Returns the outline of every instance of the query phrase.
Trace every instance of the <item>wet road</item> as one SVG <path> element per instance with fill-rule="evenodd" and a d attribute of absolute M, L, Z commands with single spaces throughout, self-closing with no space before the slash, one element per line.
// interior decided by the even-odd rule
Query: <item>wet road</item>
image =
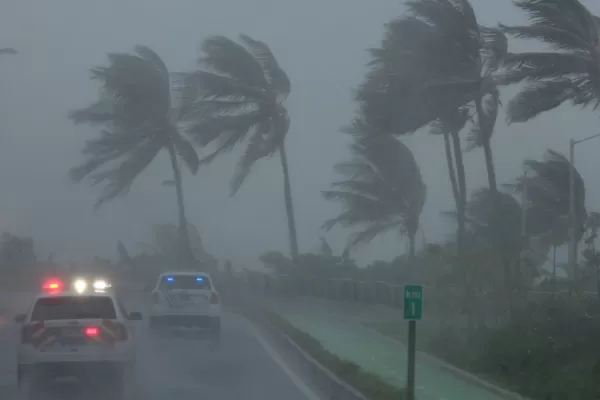
<path fill-rule="evenodd" d="M 290 368 L 285 359 L 255 327 L 242 317 L 232 314 L 227 314 L 223 316 L 221 348 L 216 352 L 211 352 L 201 340 L 183 337 L 152 339 L 148 336 L 145 323 L 141 322 L 135 327 L 138 350 L 137 374 L 138 400 L 196 400 L 200 399 L 215 400 L 318 400 L 314 391 L 304 384 L 305 380 Z M 9 400 L 15 397 L 15 348 L 17 328 L 13 323 L 0 328 L 0 400 Z M 72 389 L 66 389 L 48 396 L 48 400 L 88 400 L 91 394 Z"/>

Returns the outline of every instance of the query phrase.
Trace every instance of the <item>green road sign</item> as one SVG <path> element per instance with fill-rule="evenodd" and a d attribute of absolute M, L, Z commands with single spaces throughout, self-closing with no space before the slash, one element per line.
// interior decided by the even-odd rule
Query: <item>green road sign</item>
<path fill-rule="evenodd" d="M 421 285 L 404 285 L 404 320 L 422 320 L 423 289 Z"/>

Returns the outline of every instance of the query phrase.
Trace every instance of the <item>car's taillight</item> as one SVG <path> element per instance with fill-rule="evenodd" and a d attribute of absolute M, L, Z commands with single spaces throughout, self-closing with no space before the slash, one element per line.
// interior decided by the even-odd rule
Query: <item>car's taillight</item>
<path fill-rule="evenodd" d="M 220 300 L 218 294 L 214 292 L 212 292 L 210 300 L 211 305 L 212 304 L 218 304 Z"/>
<path fill-rule="evenodd" d="M 99 333 L 99 331 L 98 327 L 92 326 L 90 326 L 85 328 L 85 335 L 89 337 L 97 337 Z"/>

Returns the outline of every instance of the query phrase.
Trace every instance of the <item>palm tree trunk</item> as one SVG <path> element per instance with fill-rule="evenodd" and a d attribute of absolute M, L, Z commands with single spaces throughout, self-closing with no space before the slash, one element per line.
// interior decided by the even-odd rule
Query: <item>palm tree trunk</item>
<path fill-rule="evenodd" d="M 467 196 L 466 191 L 466 175 L 464 165 L 462 150 L 460 144 L 459 131 L 451 132 L 454 157 L 456 164 L 456 172 L 458 184 L 458 190 L 459 198 L 457 204 L 457 218 L 458 222 L 457 235 L 457 251 L 459 262 L 464 278 L 465 288 L 465 307 L 467 311 L 467 333 L 469 341 L 473 332 L 474 320 L 474 312 L 473 308 L 474 296 L 474 292 L 471 281 L 470 261 L 464 257 L 465 253 L 466 217 L 466 200 Z"/>
<path fill-rule="evenodd" d="M 497 211 L 499 207 L 498 198 L 496 195 L 498 192 L 496 175 L 491 144 L 491 134 L 493 130 L 493 126 L 489 126 L 490 121 L 486 119 L 482 104 L 482 97 L 475 102 L 479 128 L 482 135 L 482 144 L 487 171 L 489 188 L 493 197 L 492 207 Z M 503 250 L 504 245 L 502 242 L 505 238 L 496 237 L 496 250 L 499 256 L 497 259 L 501 261 L 504 275 L 505 285 L 505 289 L 508 299 L 509 314 L 512 316 L 513 312 L 514 283 L 512 273 L 512 264 L 509 253 Z M 492 214 L 494 220 L 502 218 L 499 211 Z M 494 225 L 499 224 L 498 222 L 494 221 Z M 516 267 L 520 269 L 520 264 Z"/>
<path fill-rule="evenodd" d="M 457 212 L 458 216 L 457 247 L 459 255 L 464 253 L 465 226 L 466 214 L 466 176 L 464 166 L 462 150 L 460 144 L 460 140 L 458 132 L 452 132 L 452 142 L 454 153 L 454 157 L 456 164 L 456 173 L 458 184 L 458 191 Z"/>
<path fill-rule="evenodd" d="M 457 211 L 459 207 L 460 197 L 454 165 L 454 160 L 452 154 L 452 150 L 450 140 L 450 134 L 446 132 L 443 136 L 444 136 L 445 150 L 447 164 L 449 175 L 453 196 L 454 197 Z"/>
<path fill-rule="evenodd" d="M 292 262 L 297 266 L 298 252 L 298 248 L 296 227 L 294 213 L 292 198 L 291 187 L 289 175 L 288 163 L 283 141 L 282 141 L 279 147 L 282 168 L 284 181 L 284 195 L 288 225 L 288 229 Z"/>
<path fill-rule="evenodd" d="M 412 265 L 415 259 L 416 253 L 416 232 L 409 232 L 408 235 L 408 258 L 409 264 L 412 268 L 413 265 Z"/>
<path fill-rule="evenodd" d="M 482 106 L 482 96 L 475 101 L 477 117 L 477 121 L 482 138 L 482 147 L 483 147 L 488 179 L 489 187 L 493 194 L 497 192 L 497 184 L 494 164 L 493 161 L 493 156 L 491 146 L 491 134 L 493 130 L 493 126 L 488 126 L 489 122 L 489 118 L 484 117 L 485 113 Z"/>
<path fill-rule="evenodd" d="M 179 238 L 178 242 L 179 250 L 177 255 L 178 259 L 178 266 L 192 268 L 195 261 L 191 248 L 187 222 L 185 214 L 185 208 L 183 194 L 183 189 L 181 172 L 178 164 L 175 150 L 173 145 L 169 145 L 168 148 L 171 164 L 173 170 L 176 192 L 178 208 L 178 216 L 179 224 L 178 228 L 179 232 Z"/>
<path fill-rule="evenodd" d="M 557 288 L 556 273 L 556 245 L 553 245 L 553 255 L 552 276 L 552 298 L 555 299 L 556 295 Z"/>
<path fill-rule="evenodd" d="M 494 164 L 493 161 L 493 155 L 491 147 L 490 139 L 485 139 L 483 143 L 483 147 L 488 178 L 488 182 L 490 190 L 495 193 L 498 191 Z"/>

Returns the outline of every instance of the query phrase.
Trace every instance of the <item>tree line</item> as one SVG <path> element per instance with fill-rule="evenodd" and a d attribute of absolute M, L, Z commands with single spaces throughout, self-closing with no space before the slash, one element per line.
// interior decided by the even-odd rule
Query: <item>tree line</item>
<path fill-rule="evenodd" d="M 323 193 L 325 199 L 342 203 L 342 213 L 324 223 L 327 230 L 336 225 L 357 228 L 349 239 L 349 247 L 368 242 L 381 233 L 395 231 L 409 238 L 408 258 L 415 258 L 417 233 L 427 191 L 413 152 L 397 138 L 426 128 L 443 139 L 455 210 L 447 214 L 457 222 L 454 256 L 470 297 L 476 292 L 471 278 L 477 271 L 472 258 L 484 249 L 485 257 L 502 271 L 505 293 L 510 300 L 528 268 L 521 256 L 527 246 L 521 238 L 520 221 L 526 219 L 527 234 L 555 248 L 567 241 L 568 189 L 569 161 L 561 154 L 550 149 L 543 160 L 526 160 L 523 165 L 531 173 L 505 185 L 497 183 L 492 137 L 499 113 L 501 88 L 518 83 L 521 90 L 505 105 L 508 123 L 524 123 L 567 102 L 580 107 L 596 106 L 600 100 L 598 66 L 599 19 L 577 0 L 516 0 L 513 4 L 529 17 L 529 25 L 483 27 L 468 0 L 407 0 L 405 13 L 386 24 L 380 46 L 369 50 L 370 58 L 365 76 L 355 92 L 356 117 L 342 132 L 352 137 L 351 159 L 334 166 L 342 177 Z M 126 193 L 137 177 L 163 149 L 169 154 L 173 179 L 164 183 L 174 186 L 179 215 L 179 265 L 194 264 L 187 224 L 181 168 L 187 167 L 192 173 L 238 146 L 246 146 L 231 181 L 231 195 L 237 193 L 256 162 L 278 153 L 281 163 L 291 259 L 296 264 L 299 254 L 285 141 L 291 123 L 284 101 L 291 92 L 291 82 L 266 43 L 241 34 L 237 41 L 220 35 L 203 40 L 195 70 L 171 73 L 158 55 L 146 46 L 137 46 L 132 53 L 109 53 L 107 65 L 91 69 L 92 78 L 102 85 L 97 101 L 70 114 L 72 121 L 101 127 L 100 135 L 88 141 L 82 151 L 87 160 L 70 171 L 71 179 L 104 186 L 95 207 Z M 469 191 L 463 159 L 465 151 L 483 149 L 489 187 Z M 578 240 L 584 236 L 588 214 L 585 205 L 585 184 L 576 170 L 575 210 Z M 509 52 L 508 36 L 535 40 L 548 46 L 548 51 L 520 53 Z M 528 188 L 525 208 L 513 195 Z M 211 146 L 212 152 L 200 159 L 196 149 Z"/>

